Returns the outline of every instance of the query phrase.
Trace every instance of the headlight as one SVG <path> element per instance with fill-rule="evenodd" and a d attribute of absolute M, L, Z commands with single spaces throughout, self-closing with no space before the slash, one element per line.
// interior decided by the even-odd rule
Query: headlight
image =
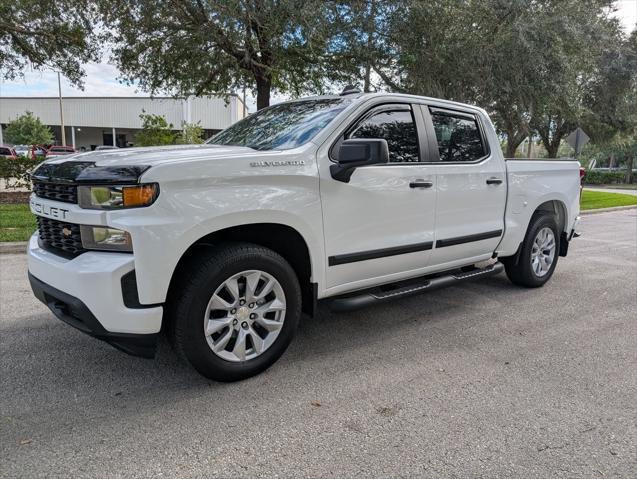
<path fill-rule="evenodd" d="M 81 225 L 80 229 L 83 248 L 94 250 L 105 250 L 127 252 L 132 252 L 132 240 L 130 234 L 125 231 L 109 227 Z"/>
<path fill-rule="evenodd" d="M 78 186 L 78 203 L 81 208 L 90 209 L 106 209 L 108 210 L 149 206 L 155 201 L 159 193 L 159 186 L 155 183 L 145 184 L 125 186 L 112 185 L 88 186 Z"/>

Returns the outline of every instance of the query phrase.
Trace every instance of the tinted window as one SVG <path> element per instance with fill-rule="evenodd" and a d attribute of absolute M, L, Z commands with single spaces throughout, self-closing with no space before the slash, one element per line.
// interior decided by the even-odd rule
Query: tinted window
<path fill-rule="evenodd" d="M 445 113 L 433 111 L 431 114 L 436 135 L 439 153 L 441 161 L 453 162 L 470 161 L 475 161 L 485 156 L 485 151 L 478 125 L 475 117 L 463 115 L 455 115 L 452 113 Z"/>
<path fill-rule="evenodd" d="M 0 148 L 0 155 L 12 155 L 12 153 L 10 149 L 6 148 Z"/>
<path fill-rule="evenodd" d="M 388 144 L 390 157 L 389 162 L 419 162 L 418 138 L 415 125 L 411 111 L 381 111 L 362 121 L 349 136 L 349 138 L 360 138 L 385 139 Z"/>
<path fill-rule="evenodd" d="M 260 150 L 267 150 L 276 149 L 283 150 L 297 147 L 309 141 L 320 131 L 331 122 L 334 117 L 349 105 L 350 100 L 342 98 L 329 98 L 323 99 L 298 101 L 276 105 L 263 109 L 224 130 L 207 142 L 211 144 L 244 146 Z"/>

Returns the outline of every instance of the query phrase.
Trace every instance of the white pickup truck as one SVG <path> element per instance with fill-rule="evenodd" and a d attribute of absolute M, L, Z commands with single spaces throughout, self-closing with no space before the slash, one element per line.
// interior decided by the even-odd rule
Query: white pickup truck
<path fill-rule="evenodd" d="M 393 94 L 354 93 L 296 100 L 266 108 L 217 134 L 207 144 L 89 152 L 43 162 L 33 173 L 32 211 L 37 217 L 38 229 L 28 244 L 28 271 L 33 291 L 61 320 L 128 353 L 152 358 L 158 334 L 166 332 L 175 347 L 201 374 L 217 380 L 234 381 L 259 373 L 276 361 L 290 343 L 303 312 L 313 314 L 318 300 L 326 300 L 334 310 L 344 311 L 500 273 L 503 269 L 514 283 L 528 287 L 540 287 L 552 276 L 559 256 L 565 256 L 578 222 L 580 186 L 579 165 L 576 161 L 504 160 L 498 136 L 485 111 L 472 106 L 430 98 Z"/>

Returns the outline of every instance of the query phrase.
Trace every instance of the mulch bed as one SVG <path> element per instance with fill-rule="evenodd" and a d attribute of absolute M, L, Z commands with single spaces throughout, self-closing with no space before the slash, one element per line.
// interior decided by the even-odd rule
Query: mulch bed
<path fill-rule="evenodd" d="M 29 197 L 31 193 L 27 191 L 0 191 L 0 203 L 9 204 L 25 204 L 29 202 Z"/>

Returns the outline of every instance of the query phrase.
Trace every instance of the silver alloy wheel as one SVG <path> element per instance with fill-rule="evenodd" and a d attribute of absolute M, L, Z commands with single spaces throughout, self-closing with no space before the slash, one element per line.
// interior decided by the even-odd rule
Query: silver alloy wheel
<path fill-rule="evenodd" d="M 531 255 L 531 266 L 536 276 L 541 277 L 545 276 L 550 270 L 555 258 L 556 246 L 555 236 L 552 229 L 548 227 L 543 227 L 537 234 L 533 243 Z"/>
<path fill-rule="evenodd" d="M 270 274 L 257 270 L 247 270 L 234 275 L 226 280 L 219 286 L 210 299 L 205 312 L 204 321 L 204 333 L 209 346 L 216 355 L 228 361 L 237 362 L 253 359 L 260 355 L 272 345 L 281 331 L 285 317 L 286 307 L 285 294 L 279 282 Z"/>

